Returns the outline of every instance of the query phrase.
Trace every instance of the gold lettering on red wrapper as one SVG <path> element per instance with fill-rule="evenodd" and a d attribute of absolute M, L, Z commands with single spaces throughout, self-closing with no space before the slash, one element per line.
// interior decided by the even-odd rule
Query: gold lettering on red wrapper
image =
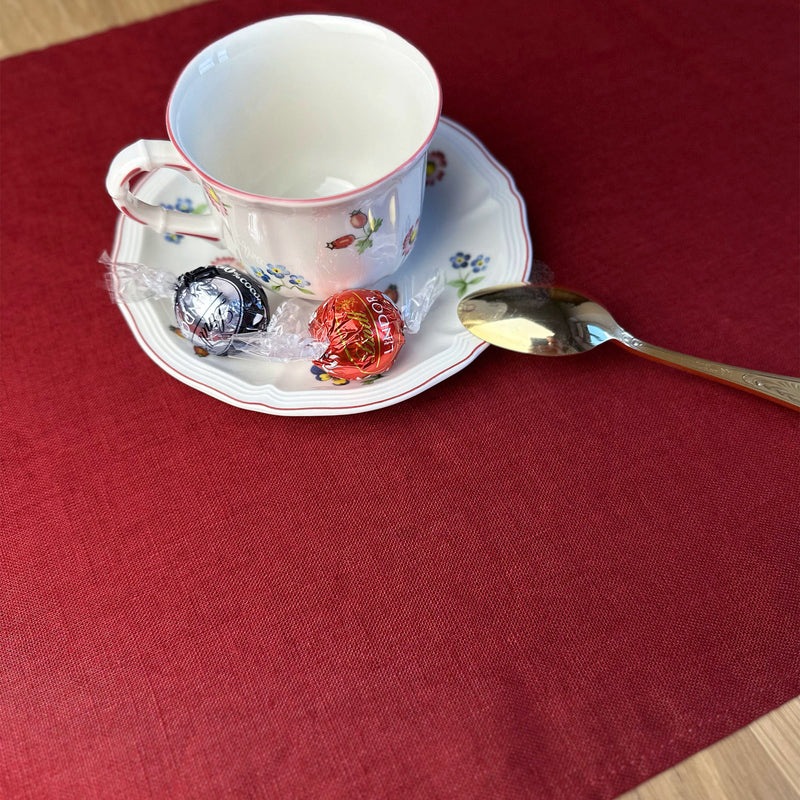
<path fill-rule="evenodd" d="M 316 339 L 329 341 L 328 351 L 315 364 L 330 375 L 351 380 L 358 380 L 385 372 L 392 364 L 404 341 L 402 320 L 397 309 L 388 297 L 380 292 L 369 290 L 358 289 L 344 291 L 330 298 L 318 308 L 310 325 L 310 332 Z"/>

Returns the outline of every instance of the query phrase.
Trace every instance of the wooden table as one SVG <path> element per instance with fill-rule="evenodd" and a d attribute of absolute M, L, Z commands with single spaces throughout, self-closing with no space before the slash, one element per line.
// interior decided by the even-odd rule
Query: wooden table
<path fill-rule="evenodd" d="M 796 698 L 733 735 L 708 748 L 623 795 L 620 800 L 800 800 L 800 698 Z M 103 0 L 4 0 L 0 5 L 0 58 L 37 49 L 171 11 L 208 0 L 117 0 L 113 4 Z"/>

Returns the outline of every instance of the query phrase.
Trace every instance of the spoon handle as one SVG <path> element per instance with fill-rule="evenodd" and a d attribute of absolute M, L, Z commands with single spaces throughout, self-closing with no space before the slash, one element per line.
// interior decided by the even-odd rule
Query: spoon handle
<path fill-rule="evenodd" d="M 615 340 L 641 356 L 707 377 L 766 398 L 795 410 L 800 410 L 800 379 L 731 366 L 679 353 L 644 342 L 624 332 Z"/>

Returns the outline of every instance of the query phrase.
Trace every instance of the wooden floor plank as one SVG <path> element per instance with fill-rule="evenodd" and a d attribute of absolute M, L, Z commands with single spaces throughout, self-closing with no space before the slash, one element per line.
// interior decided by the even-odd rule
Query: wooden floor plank
<path fill-rule="evenodd" d="M 776 766 L 780 768 L 797 795 L 800 796 L 800 699 L 781 707 L 780 713 L 772 713 L 756 721 L 750 726 L 759 742 L 770 755 Z"/>
<path fill-rule="evenodd" d="M 41 48 L 172 11 L 184 7 L 198 4 L 206 0 L 0 0 L 0 58 Z"/>
<path fill-rule="evenodd" d="M 800 800 L 800 698 L 797 698 L 734 734 L 709 747 L 618 798 L 618 800 Z"/>

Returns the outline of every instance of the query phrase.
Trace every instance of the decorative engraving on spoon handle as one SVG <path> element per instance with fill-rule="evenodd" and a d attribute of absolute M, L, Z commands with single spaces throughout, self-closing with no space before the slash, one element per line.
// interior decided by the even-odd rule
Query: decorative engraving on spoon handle
<path fill-rule="evenodd" d="M 703 375 L 738 388 L 757 394 L 794 409 L 800 410 L 800 379 L 726 365 L 679 353 L 644 342 L 622 330 L 616 340 L 643 356 L 698 374 Z"/>

